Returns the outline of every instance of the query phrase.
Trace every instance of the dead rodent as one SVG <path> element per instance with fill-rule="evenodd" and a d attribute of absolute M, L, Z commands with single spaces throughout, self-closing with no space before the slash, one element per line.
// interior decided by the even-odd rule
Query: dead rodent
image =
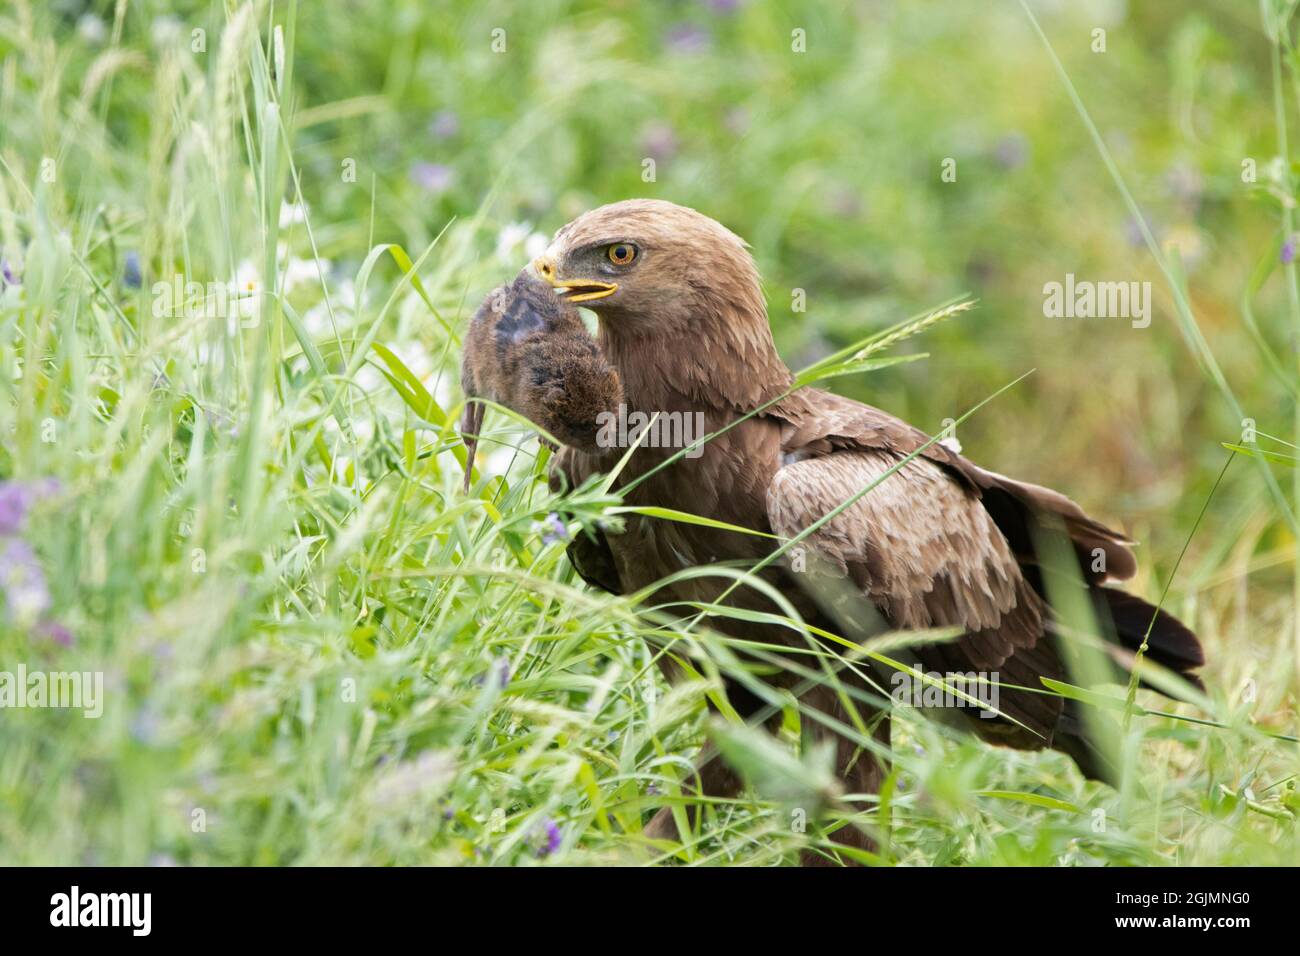
<path fill-rule="evenodd" d="M 600 412 L 615 411 L 622 400 L 622 382 L 584 326 L 576 308 L 559 296 L 528 267 L 510 284 L 490 292 L 472 319 L 464 345 L 461 384 L 469 400 L 460 426 L 467 450 L 465 487 L 467 491 L 485 406 L 473 398 L 487 398 L 507 407 L 536 423 L 564 444 L 594 451 Z"/>

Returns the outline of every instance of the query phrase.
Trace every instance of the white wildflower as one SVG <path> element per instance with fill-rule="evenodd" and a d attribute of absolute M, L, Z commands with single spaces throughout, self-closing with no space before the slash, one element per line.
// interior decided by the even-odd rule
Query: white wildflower
<path fill-rule="evenodd" d="M 319 263 L 319 271 L 315 260 L 295 257 L 291 257 L 284 266 L 282 274 L 282 283 L 283 289 L 286 294 L 301 285 L 306 284 L 319 286 L 321 275 L 328 272 L 330 265 L 330 261 L 322 258 Z"/>
<path fill-rule="evenodd" d="M 537 235 L 533 232 L 530 222 L 511 222 L 502 227 L 497 236 L 496 249 L 496 255 L 501 261 L 511 262 L 518 258 L 519 251 L 529 242 L 531 236 Z"/>
<path fill-rule="evenodd" d="M 103 19 L 92 13 L 84 13 L 77 22 L 77 33 L 85 41 L 92 44 L 101 44 L 107 39 L 108 33 L 106 25 Z"/>
<path fill-rule="evenodd" d="M 306 203 L 290 203 L 286 201 L 282 201 L 279 218 L 279 228 L 285 228 L 290 225 L 303 223 L 307 219 L 308 208 Z"/>

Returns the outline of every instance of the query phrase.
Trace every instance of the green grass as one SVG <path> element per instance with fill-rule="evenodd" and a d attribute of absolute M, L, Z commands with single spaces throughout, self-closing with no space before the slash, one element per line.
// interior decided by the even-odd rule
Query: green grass
<path fill-rule="evenodd" d="M 1053 13 L 1030 4 L 1078 97 L 1073 101 L 1021 5 L 902 5 L 876 23 L 848 6 L 744 4 L 737 10 L 582 3 L 393 4 L 391 14 L 359 18 L 348 4 L 14 2 L 0 12 L 0 254 L 20 283 L 0 286 L 0 481 L 59 484 L 32 504 L 22 532 L 48 585 L 48 601 L 24 608 L 10 585 L 0 620 L 0 670 L 103 671 L 106 707 L 100 720 L 57 709 L 0 710 L 0 863 L 399 864 L 787 863 L 826 832 L 798 826 L 801 809 L 872 830 L 882 864 L 994 865 L 1273 864 L 1300 862 L 1295 734 L 1298 682 L 1295 446 L 1295 270 L 1277 252 L 1292 228 L 1293 170 L 1268 171 L 1296 108 L 1292 11 L 1244 14 L 1240 4 L 1140 5 L 1112 24 L 1101 4 Z M 1144 692 L 1116 740 L 1126 778 L 1119 790 L 1084 781 L 1064 756 L 994 749 L 899 710 L 891 746 L 895 774 L 883 796 L 835 793 L 817 751 L 800 750 L 800 708 L 784 697 L 777 745 L 706 713 L 722 673 L 739 674 L 733 640 L 581 584 L 545 523 L 563 509 L 570 534 L 619 519 L 619 502 L 597 486 L 560 501 L 545 487 L 545 454 L 521 424 L 492 412 L 472 494 L 461 494 L 459 334 L 480 297 L 527 261 L 527 239 L 602 201 L 647 194 L 698 206 L 749 238 L 764 274 L 776 336 L 793 369 L 853 356 L 859 342 L 969 290 L 981 305 L 870 357 L 828 386 L 890 409 L 932 432 L 956 418 L 966 454 L 992 468 L 1059 487 L 1143 541 L 1136 590 L 1194 625 L 1211 655 L 1202 707 Z M 717 741 L 758 783 L 742 800 L 711 803 L 705 827 L 679 847 L 649 847 L 639 831 L 656 807 L 685 804 L 678 787 L 705 739 Z M 1156 283 L 1156 321 L 1145 331 L 1043 319 L 1041 287 L 1070 271 Z M 236 283 L 244 309 L 160 309 L 154 283 Z M 784 656 L 816 681 L 840 665 L 825 653 Z M 669 688 L 655 662 L 671 652 L 692 678 Z M 1151 221 L 1135 245 L 1125 232 L 1133 208 Z M 1087 48 L 1095 23 L 1108 25 L 1108 53 Z M 1243 448 L 1211 500 L 1229 443 Z M 791 27 L 808 30 L 808 54 L 790 53 Z M 1242 416 L 1257 420 L 1259 447 L 1242 442 Z M 939 181 L 944 156 L 958 158 L 958 182 Z M 791 312 L 791 289 L 807 290 L 809 312 Z M 1240 181 L 1245 157 L 1258 160 L 1259 182 Z M 657 156 L 657 181 L 641 180 L 645 156 Z"/>

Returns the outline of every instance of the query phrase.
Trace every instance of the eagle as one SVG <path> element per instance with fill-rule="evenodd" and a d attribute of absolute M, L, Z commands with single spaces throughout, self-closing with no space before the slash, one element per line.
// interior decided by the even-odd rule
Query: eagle
<path fill-rule="evenodd" d="M 616 372 L 627 413 L 702 416 L 706 434 L 724 429 L 695 456 L 671 459 L 677 448 L 639 447 L 619 477 L 627 505 L 661 509 L 656 515 L 628 513 L 620 533 L 577 534 L 567 550 L 575 570 L 590 586 L 624 595 L 652 588 L 657 606 L 707 607 L 721 600 L 745 613 L 777 610 L 757 588 L 728 588 L 729 580 L 678 572 L 716 562 L 751 567 L 857 495 L 857 500 L 801 540 L 815 559 L 799 572 L 787 561 L 771 561 L 759 572 L 812 626 L 840 634 L 846 592 L 890 630 L 948 629 L 956 637 L 919 646 L 914 655 L 930 671 L 1001 675 L 997 716 L 967 721 L 972 730 L 993 743 L 1023 749 L 1054 748 L 1072 756 L 1086 775 L 1106 780 L 1110 771 L 1071 700 L 1041 691 L 1043 678 L 1067 681 L 1068 630 L 1059 626 L 1040 553 L 1044 534 L 1055 534 L 1077 558 L 1078 576 L 1122 661 L 1146 644 L 1145 656 L 1194 684 L 1204 655 L 1196 637 L 1173 616 L 1107 583 L 1129 579 L 1136 571 L 1131 539 L 1088 516 L 1075 502 L 1053 490 L 986 470 L 926 433 L 879 409 L 814 387 L 798 387 L 774 345 L 759 273 L 743 239 L 697 210 L 660 200 L 634 199 L 594 208 L 561 228 L 530 271 L 566 302 L 589 308 L 598 317 L 596 344 L 605 363 Z M 862 691 L 849 705 L 839 687 L 769 668 L 762 680 L 797 694 L 812 737 L 832 750 L 836 774 L 850 793 L 877 793 L 885 776 L 891 717 L 885 705 L 870 713 L 870 731 L 882 747 L 865 747 L 840 728 L 852 725 L 848 708 L 873 698 L 862 670 L 845 669 L 839 680 Z M 550 461 L 552 487 L 573 488 L 616 467 L 628 449 L 586 440 L 561 446 Z M 760 614 L 711 615 L 709 626 L 742 641 L 786 646 L 801 639 Z M 689 786 L 707 797 L 734 797 L 743 789 L 742 777 L 721 755 L 707 750 Z M 726 678 L 727 701 L 746 720 L 780 722 L 763 697 L 743 681 Z M 679 837 L 672 811 L 664 807 L 646 824 L 645 835 L 659 840 Z M 871 837 L 860 827 L 842 826 L 831 837 L 842 845 L 870 849 Z M 668 507 L 710 519 L 714 526 L 663 519 Z M 804 863 L 826 862 L 826 855 L 805 853 Z M 671 654 L 661 664 L 674 677 Z"/>

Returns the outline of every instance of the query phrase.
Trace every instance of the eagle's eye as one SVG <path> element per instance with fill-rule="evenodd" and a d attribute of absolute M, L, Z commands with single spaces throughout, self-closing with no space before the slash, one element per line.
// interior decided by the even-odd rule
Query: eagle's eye
<path fill-rule="evenodd" d="M 607 257 L 613 264 L 622 266 L 630 263 L 635 259 L 636 253 L 636 248 L 629 243 L 616 243 L 608 247 L 607 252 Z"/>

